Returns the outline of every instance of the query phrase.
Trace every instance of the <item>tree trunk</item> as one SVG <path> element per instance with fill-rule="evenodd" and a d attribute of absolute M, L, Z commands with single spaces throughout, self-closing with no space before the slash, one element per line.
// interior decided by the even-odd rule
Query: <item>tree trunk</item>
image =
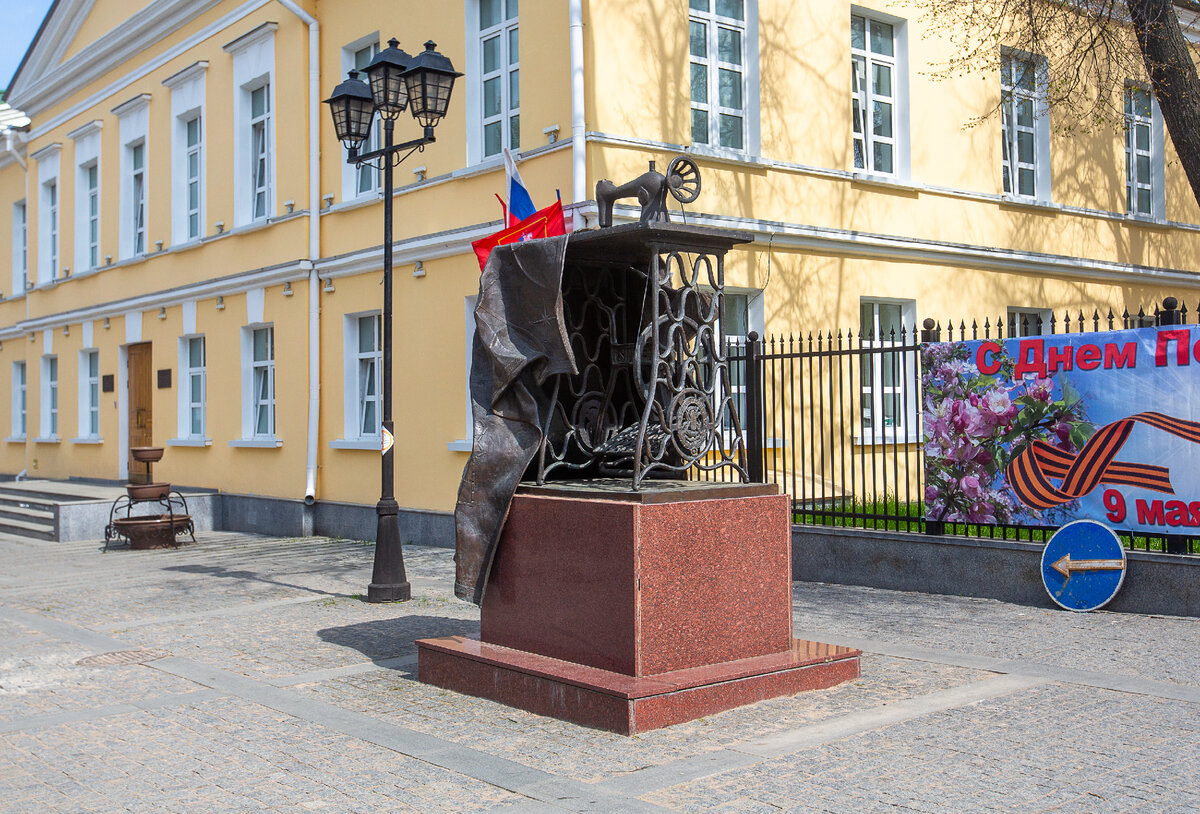
<path fill-rule="evenodd" d="M 1196 199 L 1200 204 L 1200 81 L 1171 0 L 1126 0 L 1137 41 L 1167 128 Z"/>

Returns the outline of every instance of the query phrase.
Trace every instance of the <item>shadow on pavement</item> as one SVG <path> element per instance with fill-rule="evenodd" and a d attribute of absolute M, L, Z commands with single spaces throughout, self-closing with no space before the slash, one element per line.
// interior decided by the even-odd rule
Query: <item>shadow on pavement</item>
<path fill-rule="evenodd" d="M 455 635 L 478 636 L 480 626 L 477 620 L 450 617 L 414 615 L 382 620 L 376 620 L 318 630 L 317 634 L 322 641 L 357 650 L 373 661 L 411 654 L 415 649 L 414 643 L 416 639 Z"/>
<path fill-rule="evenodd" d="M 161 570 L 193 574 L 200 574 L 237 580 L 245 582 L 258 582 L 271 584 L 294 589 L 320 595 L 331 595 L 330 592 L 295 583 L 270 578 L 254 571 L 231 569 L 218 565 L 209 565 L 187 564 L 189 565 L 169 566 Z M 332 565 L 327 571 L 335 571 L 337 567 Z M 353 570 L 360 570 L 361 566 L 353 565 Z"/>

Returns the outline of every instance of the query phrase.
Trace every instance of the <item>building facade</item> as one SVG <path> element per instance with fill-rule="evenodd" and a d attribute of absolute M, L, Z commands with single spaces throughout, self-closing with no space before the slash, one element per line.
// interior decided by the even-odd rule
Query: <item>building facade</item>
<path fill-rule="evenodd" d="M 595 183 L 603 177 L 621 182 L 685 152 L 701 166 L 704 191 L 686 213 L 687 222 L 752 231 L 756 240 L 727 259 L 726 335 L 848 327 L 880 336 L 923 319 L 1136 308 L 1171 294 L 1194 303 L 1200 215 L 1142 76 L 1128 78 L 1126 128 L 1063 136 L 1043 102 L 1041 56 L 1006 52 L 1000 73 L 941 80 L 927 76 L 950 46 L 923 28 L 920 8 L 758 0 L 524 0 L 473 0 L 445 3 L 284 0 L 57 0 L 9 88 L 7 101 L 31 122 L 0 133 L 0 261 L 11 264 L 0 285 L 0 474 L 121 480 L 130 474 L 129 446 L 166 445 L 156 478 L 260 499 L 276 529 L 306 515 L 303 504 L 361 506 L 370 531 L 378 486 L 382 204 L 378 171 L 348 166 L 321 100 L 394 35 L 412 53 L 428 38 L 463 71 L 436 142 L 397 169 L 395 335 L 397 498 L 411 520 L 406 540 L 447 541 L 457 482 L 471 445 L 465 385 L 479 268 L 469 244 L 501 227 L 494 194 L 504 188 L 503 149 L 510 148 L 539 207 L 560 193 L 573 229 L 596 227 Z M 417 136 L 416 124 L 401 119 L 396 138 Z M 638 214 L 622 202 L 617 220 Z M 974 128 L 963 124 L 998 109 Z"/>

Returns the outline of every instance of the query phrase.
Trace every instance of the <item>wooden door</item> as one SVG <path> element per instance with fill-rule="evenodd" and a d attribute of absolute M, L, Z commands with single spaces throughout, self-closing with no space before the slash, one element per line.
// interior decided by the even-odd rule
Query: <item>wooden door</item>
<path fill-rule="evenodd" d="M 128 345 L 129 447 L 153 446 L 152 419 L 152 364 L 150 343 Z M 131 482 L 140 483 L 149 482 L 147 463 L 134 461 L 130 456 L 129 465 L 129 477 Z"/>

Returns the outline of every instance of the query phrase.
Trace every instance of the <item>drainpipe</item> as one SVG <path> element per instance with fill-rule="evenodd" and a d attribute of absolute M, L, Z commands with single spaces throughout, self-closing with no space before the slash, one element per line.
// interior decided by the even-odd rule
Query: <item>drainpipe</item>
<path fill-rule="evenodd" d="M 280 4 L 293 13 L 307 25 L 309 34 L 309 82 L 308 95 L 309 117 L 309 260 L 308 264 L 309 340 L 309 395 L 305 496 L 304 503 L 310 506 L 316 502 L 316 480 L 319 434 L 320 389 L 320 292 L 316 263 L 320 258 L 320 210 L 319 85 L 320 77 L 319 22 L 291 0 L 279 0 Z"/>
<path fill-rule="evenodd" d="M 576 204 L 588 199 L 586 171 L 586 134 L 584 86 L 583 13 L 581 0 L 569 0 L 572 127 L 572 159 L 573 199 Z M 576 206 L 573 216 L 573 230 L 582 229 L 586 224 L 584 216 Z"/>
<path fill-rule="evenodd" d="M 5 150 L 9 153 L 20 166 L 23 171 L 27 172 L 27 166 L 26 162 L 19 154 L 15 147 L 13 130 L 9 129 L 5 132 L 6 139 Z"/>

